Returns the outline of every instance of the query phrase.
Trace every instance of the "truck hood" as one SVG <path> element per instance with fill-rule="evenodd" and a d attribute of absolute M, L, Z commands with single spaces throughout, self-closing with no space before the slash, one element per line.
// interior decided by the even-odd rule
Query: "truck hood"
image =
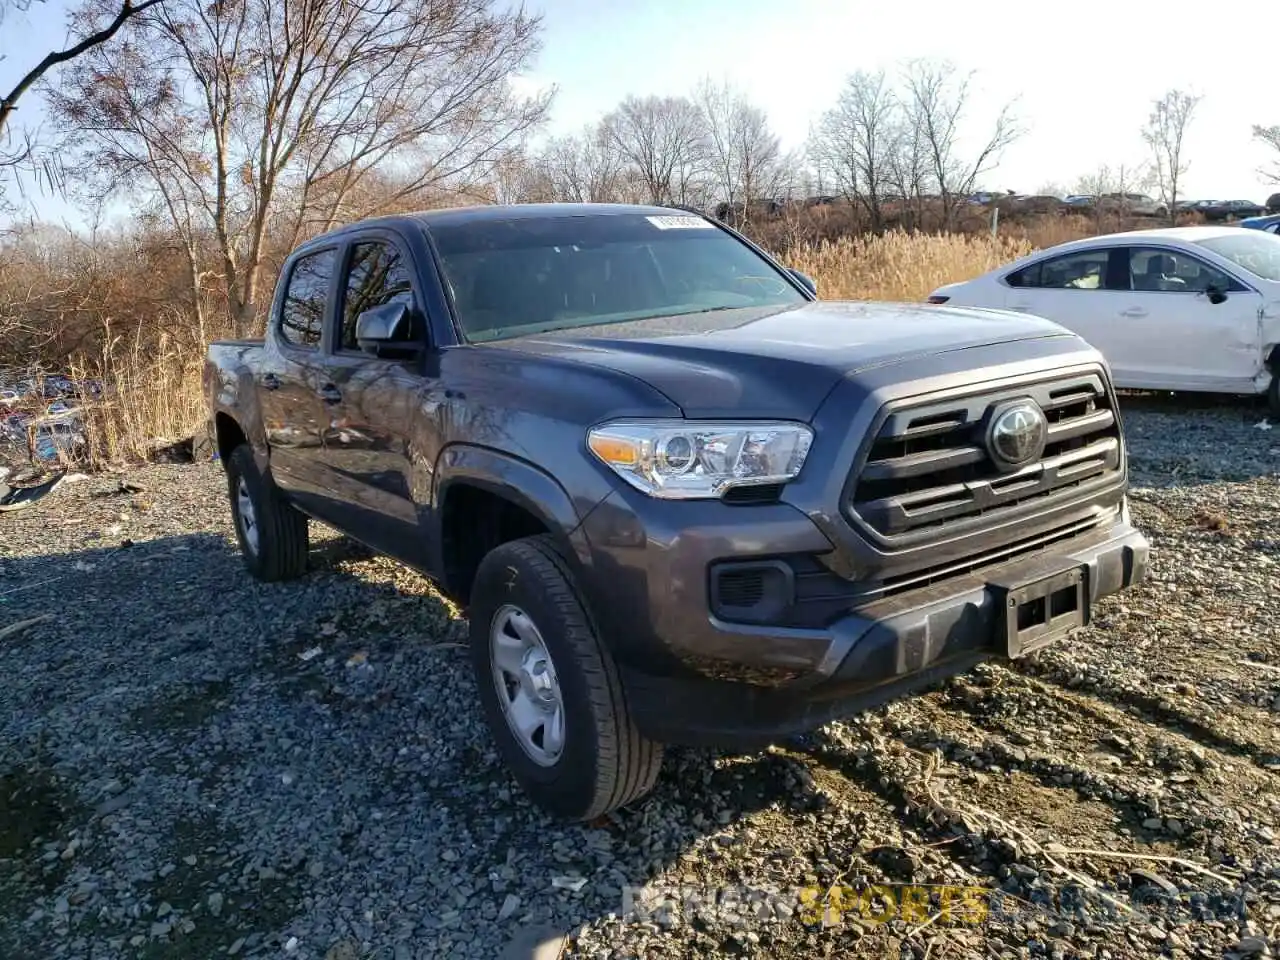
<path fill-rule="evenodd" d="M 1023 340 L 1073 336 L 1055 323 L 1017 312 L 904 303 L 818 301 L 791 308 L 750 308 L 687 314 L 535 334 L 493 343 L 498 347 L 604 367 L 639 378 L 664 394 L 690 417 L 770 417 L 808 420 L 838 381 L 866 369 L 949 352 Z"/>

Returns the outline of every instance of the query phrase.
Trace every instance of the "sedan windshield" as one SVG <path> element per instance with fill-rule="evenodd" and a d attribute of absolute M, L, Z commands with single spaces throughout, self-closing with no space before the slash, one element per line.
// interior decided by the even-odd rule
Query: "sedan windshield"
<path fill-rule="evenodd" d="M 588 214 L 553 217 L 534 216 L 431 226 L 431 230 L 464 337 L 471 342 L 496 340 L 536 333 L 688 313 L 806 303 L 806 297 L 773 266 L 746 245 L 708 221 L 692 215 Z"/>
<path fill-rule="evenodd" d="M 1280 282 L 1280 237 L 1267 232 L 1242 228 L 1233 233 L 1195 241 L 1196 245 L 1203 247 L 1231 261 L 1244 270 L 1264 280 Z"/>

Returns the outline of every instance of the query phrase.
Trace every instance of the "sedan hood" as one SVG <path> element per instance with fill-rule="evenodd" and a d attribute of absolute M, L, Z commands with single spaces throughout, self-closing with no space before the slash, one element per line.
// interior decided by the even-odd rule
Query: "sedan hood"
<path fill-rule="evenodd" d="M 739 309 L 664 317 L 543 333 L 502 341 L 494 346 L 610 368 L 646 381 L 673 401 L 690 417 L 775 417 L 808 419 L 838 381 L 866 369 L 954 351 L 1015 341 L 1072 335 L 1054 323 L 1017 312 L 901 303 L 819 301 L 791 308 Z"/>

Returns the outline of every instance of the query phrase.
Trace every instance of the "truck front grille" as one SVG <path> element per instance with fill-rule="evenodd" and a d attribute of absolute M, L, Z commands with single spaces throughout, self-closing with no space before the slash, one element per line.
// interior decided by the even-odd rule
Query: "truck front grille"
<path fill-rule="evenodd" d="M 947 398 L 924 398 L 889 404 L 881 414 L 875 438 L 856 465 L 846 488 L 845 509 L 851 521 L 864 524 L 887 541 L 913 541 L 945 535 L 995 514 L 1012 515 L 1033 501 L 1043 505 L 1084 495 L 1091 490 L 1112 485 L 1123 472 L 1122 438 L 1113 396 L 1100 371 Z M 1039 457 L 1015 470 L 1001 469 L 987 446 L 987 427 L 992 414 L 1011 400 L 1034 400 L 1047 420 L 1045 449 Z"/>

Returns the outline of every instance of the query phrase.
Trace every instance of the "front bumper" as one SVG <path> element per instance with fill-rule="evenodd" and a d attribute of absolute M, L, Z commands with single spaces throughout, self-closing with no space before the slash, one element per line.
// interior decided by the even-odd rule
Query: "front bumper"
<path fill-rule="evenodd" d="M 1148 562 L 1148 540 L 1125 521 L 1031 554 L 881 600 L 844 615 L 822 630 L 792 630 L 711 622 L 719 640 L 699 670 L 662 676 L 623 663 L 623 678 L 634 719 L 646 736 L 665 742 L 749 748 L 856 713 L 967 670 L 984 659 L 1018 655 L 1016 640 L 1010 648 L 1009 606 L 1016 593 L 1009 584 L 1030 583 L 1056 575 L 1079 579 L 1082 608 L 1074 623 L 1088 623 L 1097 601 L 1145 579 Z M 1061 625 L 1042 634 L 1035 643 L 1051 642 L 1068 631 Z M 754 670 L 765 682 L 743 682 Z M 720 662 L 725 679 L 717 678 L 713 663 Z"/>

